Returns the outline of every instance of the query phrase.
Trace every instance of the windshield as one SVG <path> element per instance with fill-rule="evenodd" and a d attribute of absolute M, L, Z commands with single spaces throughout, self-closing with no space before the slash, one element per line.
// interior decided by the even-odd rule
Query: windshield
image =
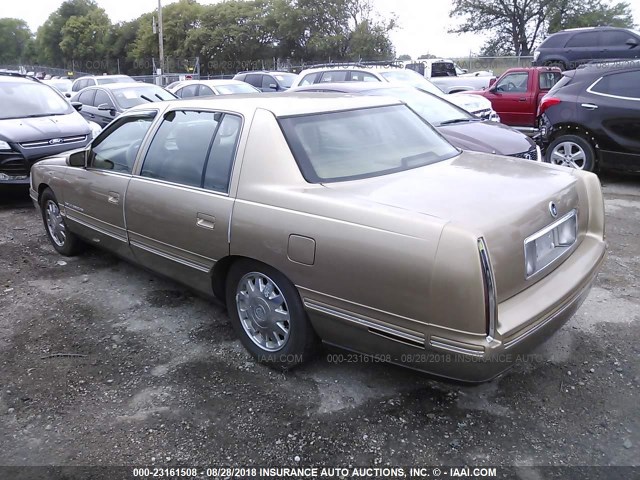
<path fill-rule="evenodd" d="M 435 126 L 439 126 L 444 124 L 478 120 L 473 116 L 464 110 L 438 97 L 414 88 L 402 88 L 392 87 L 372 90 L 361 92 L 366 95 L 377 96 L 389 96 L 401 100 L 425 120 Z"/>
<path fill-rule="evenodd" d="M 176 99 L 176 97 L 162 88 L 154 85 L 141 85 L 139 86 L 133 86 L 125 88 L 120 88 L 112 90 L 114 96 L 118 105 L 124 109 L 130 108 L 140 104 L 159 101 Z"/>
<path fill-rule="evenodd" d="M 277 79 L 281 86 L 285 88 L 290 88 L 297 77 L 297 75 L 293 74 L 274 74 L 273 76 Z"/>
<path fill-rule="evenodd" d="M 441 161 L 457 155 L 458 151 L 441 137 L 417 115 L 404 105 L 389 106 L 282 118 L 280 122 L 285 135 L 303 175 L 308 182 L 315 183 L 351 180 L 371 177 L 408 170 Z"/>
<path fill-rule="evenodd" d="M 98 84 L 103 85 L 103 84 L 120 83 L 128 83 L 135 82 L 135 80 L 128 76 L 105 76 L 96 78 Z"/>
<path fill-rule="evenodd" d="M 56 115 L 70 114 L 73 110 L 69 103 L 53 90 L 47 86 L 40 83 L 19 81 L 20 82 L 0 82 L 0 119 L 23 118 Z"/>
<path fill-rule="evenodd" d="M 215 87 L 218 92 L 223 95 L 228 94 L 256 93 L 258 90 L 248 84 L 234 84 L 216 85 Z"/>
<path fill-rule="evenodd" d="M 424 91 L 438 95 L 443 95 L 443 91 L 424 77 L 413 70 L 408 69 L 385 72 L 380 73 L 388 82 L 397 82 L 408 83 L 415 87 L 419 88 Z"/>

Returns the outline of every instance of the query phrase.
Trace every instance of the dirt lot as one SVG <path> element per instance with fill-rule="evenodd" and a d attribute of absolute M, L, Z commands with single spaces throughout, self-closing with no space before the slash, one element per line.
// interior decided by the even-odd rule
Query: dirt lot
<path fill-rule="evenodd" d="M 446 382 L 386 364 L 330 363 L 327 353 L 305 367 L 284 375 L 255 364 L 236 340 L 223 308 L 194 296 L 184 288 L 94 249 L 72 259 L 60 257 L 47 242 L 40 218 L 23 189 L 1 195 L 0 208 L 0 465 L 389 465 L 640 465 L 640 178 L 608 176 L 604 177 L 609 255 L 593 290 L 575 317 L 531 357 L 495 381 L 475 387 Z"/>

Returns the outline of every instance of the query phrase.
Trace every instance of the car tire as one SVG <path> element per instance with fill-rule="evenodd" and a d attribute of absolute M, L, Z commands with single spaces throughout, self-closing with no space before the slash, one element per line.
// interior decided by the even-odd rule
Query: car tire
<path fill-rule="evenodd" d="M 54 193 L 50 188 L 46 188 L 43 192 L 40 199 L 40 207 L 46 234 L 54 248 L 57 252 L 65 256 L 73 256 L 79 253 L 82 249 L 82 243 L 80 239 L 68 229 L 64 219 L 60 213 L 60 208 Z"/>
<path fill-rule="evenodd" d="M 243 259 L 235 262 L 230 268 L 226 281 L 226 303 L 233 328 L 244 346 L 258 362 L 279 370 L 288 370 L 306 361 L 314 355 L 319 340 L 313 329 L 296 288 L 281 272 L 259 262 Z"/>
<path fill-rule="evenodd" d="M 595 150 L 591 143 L 586 139 L 577 135 L 561 135 L 550 143 L 546 150 L 545 157 L 545 161 L 548 163 L 565 166 L 581 170 L 593 172 L 596 166 L 596 155 Z"/>

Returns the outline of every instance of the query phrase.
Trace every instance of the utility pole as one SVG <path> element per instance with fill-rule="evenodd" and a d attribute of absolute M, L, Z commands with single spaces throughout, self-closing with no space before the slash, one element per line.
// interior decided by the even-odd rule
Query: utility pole
<path fill-rule="evenodd" d="M 158 0 L 158 24 L 159 46 L 160 72 L 161 75 L 165 73 L 164 70 L 164 58 L 163 35 L 163 26 L 162 9 L 161 0 Z"/>

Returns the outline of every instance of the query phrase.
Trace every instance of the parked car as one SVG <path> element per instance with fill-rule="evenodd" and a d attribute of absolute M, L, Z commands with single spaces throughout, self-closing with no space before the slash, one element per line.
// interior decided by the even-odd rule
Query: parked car
<path fill-rule="evenodd" d="M 565 30 L 554 34 L 546 38 L 534 52 L 533 61 L 533 66 L 555 66 L 563 70 L 567 69 L 571 70 L 582 64 L 595 60 L 614 59 L 629 59 L 640 58 L 640 32 L 625 28 L 607 27 L 590 27 Z"/>
<path fill-rule="evenodd" d="M 236 80 L 184 80 L 186 81 L 176 82 L 166 89 L 180 98 L 201 97 L 219 95 L 236 94 L 259 93 L 260 90 L 244 82 Z"/>
<path fill-rule="evenodd" d="M 50 85 L 61 93 L 67 98 L 71 98 L 72 94 L 72 81 L 68 79 L 61 79 L 57 79 L 43 80 L 43 83 Z"/>
<path fill-rule="evenodd" d="M 438 96 L 423 91 L 409 85 L 401 85 L 377 82 L 345 82 L 310 85 L 296 88 L 290 92 L 331 92 L 393 97 L 406 103 L 411 109 L 436 128 L 453 146 L 466 150 L 513 156 L 526 159 L 542 161 L 542 156 L 539 147 L 525 135 L 499 123 L 481 120 L 468 112 Z"/>
<path fill-rule="evenodd" d="M 598 167 L 640 171 L 640 137 L 638 133 L 640 126 L 640 60 L 583 65 L 576 70 L 563 72 L 563 77 L 541 101 L 540 108 L 541 143 L 546 150 L 546 160 L 551 163 L 591 171 Z"/>
<path fill-rule="evenodd" d="M 104 75 L 100 76 L 86 76 L 78 78 L 73 81 L 72 90 L 73 92 L 77 92 L 89 86 L 104 85 L 115 83 L 132 83 L 136 81 L 132 77 L 125 75 Z"/>
<path fill-rule="evenodd" d="M 482 119 L 500 121 L 499 116 L 492 110 L 490 102 L 481 96 L 459 93 L 448 95 L 424 77 L 412 70 L 394 67 L 377 67 L 354 64 L 326 64 L 301 71 L 291 88 L 308 85 L 343 82 L 387 82 L 408 84 L 422 90 L 442 97 Z"/>
<path fill-rule="evenodd" d="M 451 60 L 447 59 L 422 59 L 424 60 L 408 61 L 404 62 L 405 68 L 413 70 L 428 79 L 446 93 L 457 93 L 467 91 L 478 90 L 489 87 L 492 81 L 495 81 L 495 76 L 491 75 L 475 75 L 471 74 L 459 75 L 456 68 L 456 64 Z"/>
<path fill-rule="evenodd" d="M 42 213 L 46 233 L 55 249 L 65 256 L 77 253 L 83 239 L 225 301 L 233 326 L 244 346 L 259 361 L 279 369 L 293 367 L 313 355 L 318 339 L 384 360 L 467 381 L 486 381 L 503 371 L 520 354 L 546 338 L 575 312 L 587 293 L 605 254 L 603 198 L 597 176 L 545 164 L 478 153 L 460 152 L 403 103 L 387 97 L 267 94 L 152 103 L 136 106 L 109 125 L 88 149 L 42 161 L 34 169 L 30 195 Z"/>
<path fill-rule="evenodd" d="M 560 69 L 553 67 L 529 67 L 527 68 L 514 68 L 507 70 L 489 89 L 473 92 L 474 94 L 483 96 L 491 102 L 492 107 L 498 114 L 502 122 L 519 130 L 531 134 L 537 133 L 537 111 L 541 99 L 561 77 Z"/>
<path fill-rule="evenodd" d="M 245 82 L 253 86 L 263 92 L 278 92 L 288 90 L 297 76 L 294 74 L 288 72 L 272 71 L 248 71 L 246 72 L 240 72 L 233 77 L 234 80 Z"/>
<path fill-rule="evenodd" d="M 0 73 L 0 148 L 0 185 L 11 184 L 28 184 L 30 169 L 34 163 L 47 156 L 86 146 L 92 139 L 90 126 L 58 91 L 27 75 Z"/>
<path fill-rule="evenodd" d="M 80 112 L 83 117 L 89 121 L 93 121 L 102 127 L 108 125 L 112 120 L 125 111 L 137 105 L 146 103 L 176 99 L 175 95 L 158 86 L 144 83 L 112 83 L 94 87 L 88 87 L 77 93 L 71 98 L 71 102 L 79 102 L 82 106 Z"/>

